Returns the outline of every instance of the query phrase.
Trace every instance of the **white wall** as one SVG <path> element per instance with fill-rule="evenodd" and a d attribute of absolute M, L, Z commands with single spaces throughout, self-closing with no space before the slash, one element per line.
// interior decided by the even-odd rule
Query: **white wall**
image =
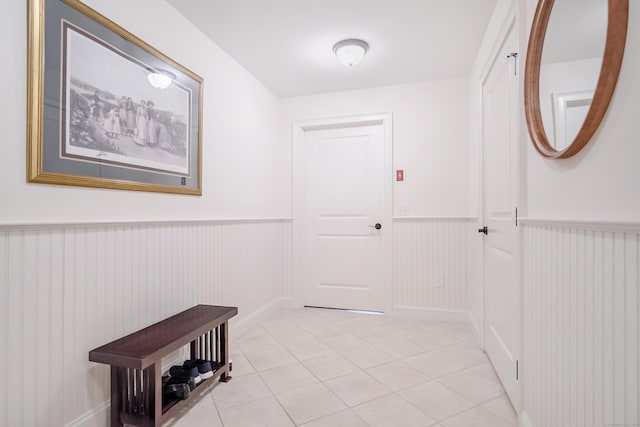
<path fill-rule="evenodd" d="M 639 280 L 637 223 L 640 219 L 640 200 L 637 189 L 640 178 L 640 170 L 637 166 L 640 150 L 636 137 L 640 130 L 635 102 L 640 96 L 640 84 L 636 78 L 640 69 L 640 4 L 631 0 L 626 50 L 618 85 L 608 112 L 600 128 L 586 148 L 572 158 L 564 160 L 545 160 L 535 151 L 527 134 L 522 101 L 520 105 L 521 128 L 519 146 L 522 153 L 520 168 L 521 260 L 523 281 L 513 286 L 523 286 L 522 309 L 523 358 L 522 362 L 522 425 L 538 426 L 549 425 L 634 425 L 639 422 L 638 395 L 638 332 L 640 328 L 637 315 Z M 480 180 L 481 116 L 481 66 L 490 56 L 490 50 L 480 51 L 471 79 L 471 159 L 476 176 Z M 520 37 L 521 88 L 523 83 L 528 36 L 537 0 L 515 0 Z M 482 282 L 469 281 L 469 312 L 482 330 Z M 482 270 L 482 252 L 470 250 L 469 261 L 470 269 Z M 495 36 L 504 25 L 504 16 L 495 15 L 487 34 Z M 472 197 L 479 201 L 480 189 L 472 175 L 470 186 Z M 506 0 L 498 3 L 498 8 L 513 2 Z"/>
<path fill-rule="evenodd" d="M 523 398 L 524 417 L 532 426 L 553 425 L 636 425 L 640 423 L 638 362 L 638 291 L 640 287 L 637 226 L 621 224 L 640 221 L 640 198 L 638 194 L 640 146 L 636 141 L 640 130 L 637 102 L 640 96 L 640 3 L 629 1 L 629 24 L 623 63 L 616 90 L 606 115 L 594 137 L 580 153 L 566 160 L 546 160 L 536 152 L 528 138 L 523 140 L 526 158 L 521 172 L 526 184 L 523 194 L 527 216 L 533 219 L 523 224 L 523 343 L 524 347 Z M 535 0 L 520 0 L 522 14 L 519 22 L 525 28 L 520 42 L 525 46 L 536 4 Z"/>
<path fill-rule="evenodd" d="M 291 139 L 291 121 L 372 113 L 393 112 L 393 169 L 405 169 L 405 182 L 394 182 L 394 203 L 409 203 L 409 216 L 466 216 L 469 210 L 468 199 L 468 110 L 467 79 L 451 79 L 352 91 L 283 99 L 282 127 L 283 137 Z"/>
<path fill-rule="evenodd" d="M 280 110 L 279 99 L 275 96 L 200 32 L 165 1 L 142 0 L 133 2 L 124 0 L 109 1 L 89 0 L 85 2 L 151 45 L 204 78 L 203 163 L 203 195 L 198 197 L 33 184 L 26 183 L 26 55 L 26 2 L 18 0 L 3 1 L 3 12 L 0 18 L 1 37 L 0 44 L 6 58 L 11 58 L 0 70 L 0 87 L 5 101 L 0 106 L 3 133 L 0 166 L 3 178 L 0 184 L 0 222 L 159 219 L 201 219 L 227 217 L 268 217 L 289 216 L 289 176 L 282 170 L 288 170 L 289 141 L 281 139 L 277 132 Z"/>
<path fill-rule="evenodd" d="M 291 294 L 291 221 L 278 218 L 290 216 L 290 142 L 279 135 L 280 101 L 163 0 L 86 1 L 89 5 L 204 78 L 203 135 L 203 193 L 201 197 L 47 185 L 26 183 L 26 122 L 27 54 L 26 1 L 6 0 L 0 18 L 0 45 L 7 61 L 0 69 L 0 90 L 4 96 L 0 109 L 1 143 L 0 172 L 0 364 L 11 369 L 0 369 L 0 383 L 14 383 L 13 392 L 4 386 L 0 392 L 0 426 L 108 425 L 108 367 L 86 360 L 91 349 L 199 303 L 238 306 L 239 314 L 233 321 L 231 336 L 244 326 L 286 303 Z"/>
<path fill-rule="evenodd" d="M 637 77 L 640 67 L 640 3 L 630 0 L 629 26 L 623 63 L 616 90 L 605 118 L 593 138 L 581 152 L 571 158 L 563 160 L 547 160 L 542 158 L 527 140 L 526 146 L 526 172 L 527 192 L 526 197 L 527 215 L 534 217 L 596 220 L 638 221 L 640 217 L 640 200 L 638 194 L 640 146 L 637 142 L 637 136 L 640 132 L 640 121 L 638 117 L 640 93 L 640 83 Z M 529 28 L 536 1 L 525 0 L 528 16 L 522 18 L 522 24 Z"/>
<path fill-rule="evenodd" d="M 467 247 L 469 238 L 476 237 L 468 233 L 469 221 L 465 219 L 442 218 L 438 219 L 408 219 L 395 219 L 393 230 L 393 306 L 395 315 L 407 315 L 417 317 L 426 317 L 430 316 L 444 320 L 466 321 L 467 288 Z M 436 277 L 441 276 L 441 287 Z"/>

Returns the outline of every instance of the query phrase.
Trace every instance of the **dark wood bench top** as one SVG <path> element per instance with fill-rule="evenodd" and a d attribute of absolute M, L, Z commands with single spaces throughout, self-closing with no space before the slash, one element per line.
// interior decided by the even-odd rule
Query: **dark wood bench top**
<path fill-rule="evenodd" d="M 218 326 L 237 314 L 237 307 L 198 305 L 141 330 L 90 351 L 89 356 L 90 361 L 117 366 L 139 369 L 144 369 L 158 361 L 164 356 Z"/>

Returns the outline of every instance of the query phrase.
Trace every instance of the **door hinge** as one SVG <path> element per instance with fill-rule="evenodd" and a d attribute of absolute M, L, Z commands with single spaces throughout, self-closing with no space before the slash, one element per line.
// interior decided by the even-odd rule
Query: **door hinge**
<path fill-rule="evenodd" d="M 518 207 L 515 207 L 515 225 L 517 228 L 518 224 Z"/>
<path fill-rule="evenodd" d="M 508 60 L 509 59 L 513 57 L 514 59 L 514 76 L 517 76 L 518 74 L 518 53 L 516 52 L 512 52 L 507 55 Z"/>
<path fill-rule="evenodd" d="M 519 378 L 519 360 L 516 360 L 516 379 L 518 382 Z"/>

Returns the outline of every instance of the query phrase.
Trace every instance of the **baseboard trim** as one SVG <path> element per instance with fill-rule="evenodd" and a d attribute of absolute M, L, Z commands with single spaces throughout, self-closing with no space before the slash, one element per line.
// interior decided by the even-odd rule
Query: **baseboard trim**
<path fill-rule="evenodd" d="M 484 335 L 479 323 L 470 311 L 468 314 L 468 321 L 471 326 L 473 335 L 474 335 L 476 342 L 480 348 L 484 349 Z"/>
<path fill-rule="evenodd" d="M 285 309 L 293 308 L 293 301 L 291 297 L 280 297 L 266 304 L 252 313 L 230 324 L 230 330 L 232 333 L 232 337 L 236 338 L 257 326 L 263 321 L 280 310 Z"/>
<path fill-rule="evenodd" d="M 93 427 L 104 426 L 109 425 L 110 417 L 110 401 L 106 401 L 99 406 L 89 411 L 72 421 L 64 425 L 66 427 Z"/>
<path fill-rule="evenodd" d="M 518 417 L 518 421 L 519 427 L 533 427 L 532 421 L 530 419 L 525 411 L 522 411 Z"/>
<path fill-rule="evenodd" d="M 401 305 L 393 305 L 392 316 L 397 317 L 421 320 L 446 321 L 448 322 L 467 323 L 469 322 L 468 312 L 466 310 L 458 309 L 446 309 L 427 307 L 421 307 Z"/>

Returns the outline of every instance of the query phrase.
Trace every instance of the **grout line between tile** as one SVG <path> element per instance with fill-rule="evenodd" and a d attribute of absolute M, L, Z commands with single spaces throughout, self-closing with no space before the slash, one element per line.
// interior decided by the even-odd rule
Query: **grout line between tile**
<path fill-rule="evenodd" d="M 274 340 L 287 354 L 293 358 L 296 362 L 285 366 L 292 365 L 296 363 L 301 365 L 306 370 L 311 373 L 318 382 L 341 402 L 345 405 L 345 409 L 310 420 L 306 421 L 305 424 L 311 422 L 348 410 L 355 414 L 359 419 L 363 419 L 352 409 L 358 406 L 374 401 L 383 397 L 395 395 L 403 400 L 419 411 L 434 419 L 436 424 L 446 421 L 463 413 L 483 405 L 504 395 L 493 397 L 481 403 L 476 403 L 465 397 L 465 399 L 475 404 L 444 419 L 437 420 L 429 414 L 423 411 L 418 407 L 400 395 L 401 391 L 432 381 L 436 382 L 447 389 L 463 397 L 461 394 L 439 381 L 442 377 L 483 365 L 486 361 L 477 363 L 434 377 L 431 376 L 405 362 L 407 359 L 436 351 L 447 349 L 468 341 L 472 341 L 472 338 L 463 338 L 445 345 L 432 348 L 426 348 L 422 345 L 409 339 L 403 338 L 405 341 L 423 349 L 425 351 L 406 357 L 396 357 L 386 352 L 381 348 L 363 338 L 351 332 L 343 327 L 344 323 L 358 319 L 358 322 L 367 319 L 356 315 L 352 317 L 328 318 L 321 315 L 314 317 L 305 315 L 304 320 L 317 320 L 329 324 L 331 328 L 342 331 L 340 334 L 323 337 L 319 337 L 314 334 L 308 329 L 301 325 L 298 326 L 307 333 L 314 338 L 303 342 L 309 342 L 314 341 L 326 344 L 323 340 L 340 335 L 346 335 L 355 340 L 360 340 L 380 351 L 382 351 L 392 357 L 393 361 L 388 361 L 371 366 L 364 369 L 357 365 L 350 359 L 343 354 L 335 350 L 329 346 L 331 353 L 305 360 L 300 360 L 266 327 L 260 326 L 268 336 Z M 359 403 L 351 407 L 327 385 L 327 382 L 335 380 L 358 372 L 362 372 L 387 388 L 390 393 L 380 396 Z M 372 369 L 393 362 L 402 362 L 419 371 L 427 377 L 425 381 L 402 388 L 398 390 L 392 390 L 387 387 L 385 383 L 379 380 L 368 372 L 367 369 Z M 319 376 L 306 366 L 304 362 L 309 362 L 330 355 L 336 355 L 346 360 L 357 368 L 356 370 L 324 380 L 320 380 Z M 294 425 L 298 425 L 284 407 L 275 392 L 264 379 L 262 373 L 268 369 L 260 371 L 257 369 L 238 344 L 234 343 L 236 348 L 250 366 L 269 392 L 269 396 L 265 396 L 242 403 L 243 405 L 270 397 L 274 398 L 278 405 L 287 415 L 287 416 Z M 215 387 L 212 387 L 207 395 L 213 402 L 214 407 L 223 426 L 225 425 L 219 408 L 213 396 L 212 392 Z M 383 328 L 394 323 L 408 321 L 405 319 L 395 320 L 391 320 L 383 325 L 376 323 L 372 330 Z M 441 323 L 437 325 L 429 325 L 425 330 L 436 330 L 446 332 L 447 325 Z M 300 322 L 292 316 L 281 320 L 284 325 L 289 324 L 295 325 L 295 322 Z M 489 377 L 472 369 L 473 372 L 486 379 L 491 380 Z M 492 411 L 488 411 L 501 419 L 507 420 Z M 237 338 L 239 339 L 245 337 L 251 330 Z M 416 320 L 417 324 L 421 321 Z M 239 406 L 241 405 L 235 405 L 230 407 Z M 314 313 L 308 311 L 305 313 Z M 476 350 L 472 346 L 471 349 Z M 365 420 L 361 420 L 367 424 Z M 296 390 L 289 390 L 288 392 Z"/>

